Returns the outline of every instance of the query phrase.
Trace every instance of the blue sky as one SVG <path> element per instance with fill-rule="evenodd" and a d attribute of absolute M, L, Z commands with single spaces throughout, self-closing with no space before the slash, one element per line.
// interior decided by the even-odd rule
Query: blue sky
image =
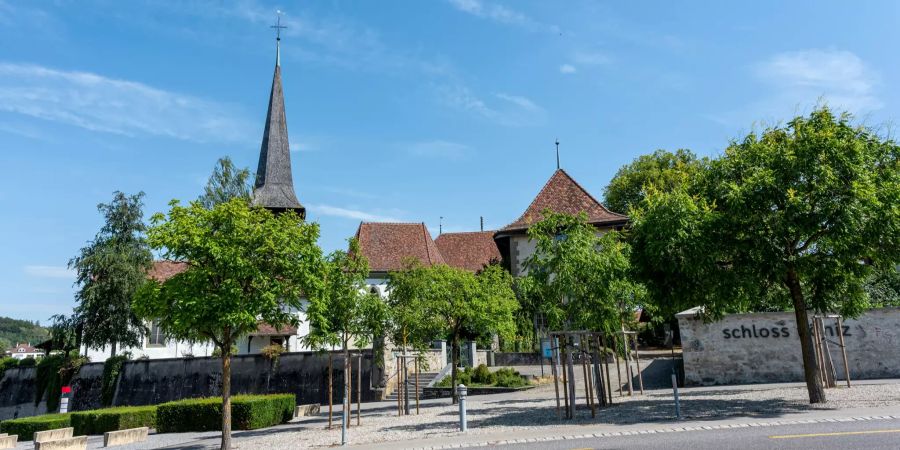
<path fill-rule="evenodd" d="M 555 168 L 553 140 L 560 139 L 562 166 L 597 197 L 620 165 L 657 148 L 688 148 L 702 155 L 717 155 L 731 140 L 763 124 L 786 120 L 824 101 L 886 131 L 898 116 L 900 63 L 894 47 L 900 40 L 900 2 L 653 2 L 539 2 L 479 0 L 386 1 L 228 2 L 0 1 L 0 161 L 5 172 L 0 181 L 0 315 L 44 321 L 52 314 L 71 311 L 73 287 L 66 263 L 101 226 L 96 204 L 108 201 L 115 190 L 146 193 L 146 215 L 165 210 L 169 199 L 196 199 L 217 158 L 224 155 L 255 170 L 273 67 L 275 10 L 284 10 L 282 65 L 296 189 L 311 218 L 322 225 L 321 246 L 327 251 L 342 247 L 361 220 L 424 221 L 436 236 L 440 215 L 447 231 L 477 230 L 480 215 L 489 229 L 515 221 Z"/>

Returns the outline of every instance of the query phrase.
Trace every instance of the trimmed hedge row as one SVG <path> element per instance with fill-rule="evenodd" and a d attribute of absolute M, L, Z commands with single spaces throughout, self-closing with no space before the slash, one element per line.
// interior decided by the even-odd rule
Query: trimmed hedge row
<path fill-rule="evenodd" d="M 74 429 L 75 435 L 99 435 L 107 432 L 141 427 L 156 428 L 156 418 L 157 406 L 152 406 L 119 407 L 77 412 L 71 413 L 71 425 Z"/>
<path fill-rule="evenodd" d="M 213 398 L 190 399 L 160 404 L 157 410 L 157 431 L 161 433 L 203 431 L 221 431 L 222 411 L 222 397 Z M 232 430 L 250 430 L 268 427 L 287 422 L 292 419 L 297 398 L 292 394 L 275 394 L 271 395 L 240 395 L 232 397 Z"/>
<path fill-rule="evenodd" d="M 0 433 L 6 433 L 10 435 L 19 435 L 19 441 L 25 441 L 32 440 L 35 432 L 71 427 L 70 414 L 49 414 L 43 415 L 3 421 L 0 425 Z"/>

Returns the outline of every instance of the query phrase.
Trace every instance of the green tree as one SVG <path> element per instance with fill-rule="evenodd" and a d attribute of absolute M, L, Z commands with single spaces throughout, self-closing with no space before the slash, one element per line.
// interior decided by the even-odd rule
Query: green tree
<path fill-rule="evenodd" d="M 158 321 L 169 337 L 194 341 L 212 341 L 217 348 L 222 360 L 222 388 L 223 404 L 222 449 L 229 449 L 231 444 L 231 350 L 237 339 L 256 330 L 261 320 L 277 328 L 289 324 L 297 327 L 302 296 L 314 301 L 322 291 L 322 254 L 317 245 L 318 225 L 304 223 L 293 211 L 276 215 L 262 208 L 253 208 L 243 199 L 233 199 L 207 210 L 200 202 L 193 202 L 187 207 L 181 206 L 177 200 L 171 202 L 168 216 L 158 213 L 152 217 L 148 235 L 151 246 L 162 252 L 166 258 L 187 263 L 188 269 L 162 282 L 150 281 L 136 298 L 135 307 L 144 318 Z"/>
<path fill-rule="evenodd" d="M 212 209 L 215 205 L 229 201 L 235 198 L 239 198 L 249 201 L 252 192 L 251 177 L 251 171 L 247 168 L 238 169 L 228 156 L 218 159 L 213 172 L 209 178 L 204 189 L 204 193 L 197 199 L 208 209 Z"/>
<path fill-rule="evenodd" d="M 630 274 L 629 246 L 623 240 L 621 234 L 615 231 L 607 231 L 601 234 L 588 222 L 585 213 L 575 216 L 545 211 L 543 220 L 533 225 L 528 231 L 529 237 L 536 245 L 535 251 L 526 261 L 527 274 L 521 281 L 523 292 L 534 311 L 543 315 L 550 329 L 563 330 L 583 329 L 614 333 L 627 321 L 635 307 L 643 301 L 645 291 L 642 285 L 632 281 Z"/>
<path fill-rule="evenodd" d="M 456 387 L 460 358 L 461 341 L 464 337 L 475 338 L 496 334 L 505 338 L 511 338 L 515 332 L 515 313 L 519 306 L 512 288 L 512 277 L 498 265 L 489 265 L 477 274 L 444 265 L 437 265 L 430 267 L 413 267 L 411 276 L 416 280 L 412 286 L 415 291 L 404 294 L 418 297 L 428 328 L 432 328 L 433 336 L 444 336 L 451 342 L 452 364 L 452 384 Z M 453 402 L 457 403 L 457 393 L 453 389 Z"/>
<path fill-rule="evenodd" d="M 900 267 L 876 267 L 866 281 L 864 287 L 870 303 L 874 307 L 879 307 L 900 306 Z"/>
<path fill-rule="evenodd" d="M 98 209 L 104 217 L 105 223 L 94 239 L 81 249 L 79 255 L 69 261 L 69 268 L 76 271 L 76 283 L 79 287 L 76 297 L 75 313 L 82 325 L 82 341 L 88 348 L 100 348 L 111 345 L 111 356 L 115 356 L 118 344 L 128 347 L 139 347 L 146 326 L 132 309 L 133 295 L 145 281 L 147 272 L 152 264 L 152 256 L 144 234 L 146 227 L 142 220 L 143 192 L 130 196 L 117 191 L 111 203 L 98 205 Z"/>
<path fill-rule="evenodd" d="M 344 355 L 344 407 L 342 413 L 345 425 L 349 419 L 349 389 L 351 385 L 350 350 L 351 343 L 358 348 L 366 347 L 382 330 L 385 319 L 385 308 L 379 296 L 367 290 L 366 279 L 369 273 L 367 261 L 360 251 L 356 238 L 349 240 L 349 251 L 334 251 L 325 258 L 323 280 L 324 288 L 323 295 L 311 298 L 306 311 L 310 326 L 310 332 L 304 339 L 311 348 L 322 348 L 336 345 L 341 347 Z"/>
<path fill-rule="evenodd" d="M 825 402 L 825 395 L 813 350 L 807 311 L 838 312 L 852 317 L 869 305 L 863 286 L 875 266 L 892 266 L 897 263 L 900 245 L 900 149 L 868 128 L 852 126 L 849 114 L 835 116 L 828 108 L 819 108 L 806 117 L 798 117 L 782 127 L 774 127 L 732 143 L 694 183 L 673 192 L 657 192 L 647 196 L 633 218 L 631 237 L 634 270 L 663 308 L 671 312 L 698 305 L 709 319 L 734 310 L 753 309 L 760 301 L 767 307 L 793 308 L 796 318 L 810 403 Z"/>
<path fill-rule="evenodd" d="M 437 330 L 441 327 L 436 318 L 429 315 L 426 295 L 431 272 L 416 259 L 411 259 L 404 262 L 404 270 L 389 273 L 388 289 L 389 295 L 386 301 L 388 311 L 386 333 L 388 338 L 396 345 L 421 351 L 427 349 L 433 340 L 438 338 Z"/>
<path fill-rule="evenodd" d="M 619 169 L 604 191 L 604 204 L 612 210 L 621 213 L 629 213 L 630 209 L 640 204 L 646 193 L 648 188 L 652 187 L 666 192 L 671 191 L 685 184 L 694 176 L 701 171 L 708 162 L 706 158 L 699 159 L 690 150 L 680 149 L 674 153 L 660 149 L 651 154 L 643 155 Z"/>

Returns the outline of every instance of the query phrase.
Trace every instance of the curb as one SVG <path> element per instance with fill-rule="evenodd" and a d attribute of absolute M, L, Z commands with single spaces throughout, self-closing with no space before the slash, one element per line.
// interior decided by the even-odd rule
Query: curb
<path fill-rule="evenodd" d="M 542 436 L 537 438 L 498 440 L 483 442 L 447 444 L 437 446 L 417 447 L 414 450 L 436 450 L 456 448 L 472 448 L 501 445 L 521 444 L 563 440 L 569 440 L 593 438 L 631 436 L 635 435 L 697 431 L 705 431 L 738 428 L 779 426 L 788 425 L 862 421 L 885 420 L 900 419 L 900 416 L 885 415 L 883 416 L 870 416 L 835 418 L 792 420 L 765 422 L 755 422 L 721 425 L 699 426 L 679 427 L 613 432 L 591 433 L 572 435 Z"/>

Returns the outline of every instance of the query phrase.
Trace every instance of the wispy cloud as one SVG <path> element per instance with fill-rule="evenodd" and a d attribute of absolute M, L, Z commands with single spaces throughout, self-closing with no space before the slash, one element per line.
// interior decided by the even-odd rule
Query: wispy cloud
<path fill-rule="evenodd" d="M 246 139 L 253 127 L 228 105 L 159 89 L 138 82 L 108 78 L 91 72 L 67 71 L 29 64 L 0 63 L 0 110 L 66 124 L 94 131 L 130 136 L 151 135 L 201 142 L 232 142 Z"/>
<path fill-rule="evenodd" d="M 572 74 L 576 72 L 577 72 L 577 68 L 570 64 L 564 64 L 559 67 L 559 69 L 560 73 L 567 74 Z"/>
<path fill-rule="evenodd" d="M 519 26 L 532 31 L 539 31 L 558 32 L 559 28 L 554 25 L 550 25 L 542 23 L 520 12 L 499 4 L 487 2 L 480 0 L 449 0 L 450 4 L 460 11 L 477 17 L 494 21 L 503 24 Z"/>
<path fill-rule="evenodd" d="M 387 222 L 401 222 L 402 220 L 389 216 L 354 209 L 346 208 L 323 204 L 309 204 L 308 207 L 311 212 L 317 215 L 337 217 L 364 221 Z"/>
<path fill-rule="evenodd" d="M 837 50 L 810 49 L 806 50 L 778 53 L 753 65 L 753 74 L 763 83 L 764 89 L 753 95 L 759 99 L 738 109 L 722 113 L 704 114 L 707 119 L 724 126 L 744 126 L 750 123 L 775 124 L 824 103 L 834 108 L 855 113 L 865 113 L 882 108 L 883 104 L 876 89 L 880 82 L 880 75 L 852 52 Z"/>
<path fill-rule="evenodd" d="M 466 145 L 443 140 L 432 140 L 413 143 L 406 146 L 406 150 L 410 155 L 419 157 L 434 158 L 457 160 L 464 158 L 471 149 Z"/>
<path fill-rule="evenodd" d="M 27 265 L 23 268 L 26 275 L 42 278 L 52 278 L 75 279 L 75 272 L 69 269 L 65 266 L 30 265 Z"/>
<path fill-rule="evenodd" d="M 879 79 L 878 75 L 856 55 L 850 51 L 812 49 L 800 51 L 779 53 L 757 65 L 757 75 L 764 81 L 773 85 L 778 91 L 779 96 L 805 103 L 815 102 L 818 97 L 823 98 L 833 105 L 849 109 L 855 112 L 878 109 L 883 106 L 882 101 L 875 96 L 874 89 Z"/>
<path fill-rule="evenodd" d="M 464 86 L 460 85 L 440 86 L 438 92 L 440 100 L 445 105 L 461 110 L 470 112 L 482 118 L 504 126 L 530 126 L 542 124 L 546 121 L 546 111 L 530 99 L 520 96 L 501 93 L 494 94 L 490 104 Z"/>

